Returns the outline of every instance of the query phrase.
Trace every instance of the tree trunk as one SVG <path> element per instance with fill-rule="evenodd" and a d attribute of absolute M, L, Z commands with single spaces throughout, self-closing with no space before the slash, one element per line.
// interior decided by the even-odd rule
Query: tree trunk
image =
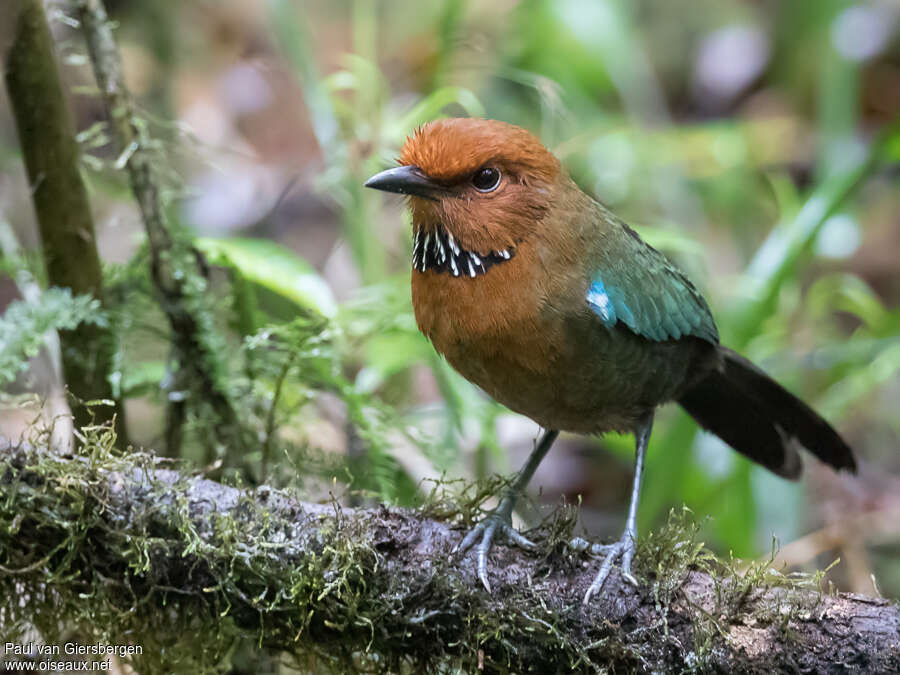
<path fill-rule="evenodd" d="M 2 11 L 13 27 L 13 41 L 5 54 L 5 80 L 15 119 L 38 223 L 49 285 L 71 288 L 73 294 L 89 294 L 103 302 L 102 274 L 90 204 L 80 171 L 80 154 L 62 87 L 51 36 L 40 0 L 15 0 Z M 70 392 L 81 401 L 113 398 L 109 377 L 112 361 L 113 339 L 108 328 L 90 324 L 83 324 L 72 330 L 60 332 L 63 375 Z M 77 400 L 72 405 L 76 427 L 112 418 L 115 409 L 100 405 L 90 411 Z"/>

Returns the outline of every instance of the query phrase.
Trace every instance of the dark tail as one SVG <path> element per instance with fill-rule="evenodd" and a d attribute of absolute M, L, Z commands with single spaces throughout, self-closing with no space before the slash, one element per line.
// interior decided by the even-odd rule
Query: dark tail
<path fill-rule="evenodd" d="M 723 369 L 715 370 L 683 395 L 678 401 L 701 426 L 719 437 L 737 451 L 785 478 L 798 479 L 802 468 L 801 458 L 790 439 L 794 439 L 824 462 L 837 469 L 856 470 L 856 463 L 851 449 L 832 427 L 808 406 L 789 392 L 749 361 L 730 349 L 720 347 L 724 364 Z"/>

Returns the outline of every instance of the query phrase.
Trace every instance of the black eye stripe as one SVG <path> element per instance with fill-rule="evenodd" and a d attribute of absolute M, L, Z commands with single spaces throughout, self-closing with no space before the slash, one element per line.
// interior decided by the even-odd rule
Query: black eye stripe
<path fill-rule="evenodd" d="M 481 192 L 490 192 L 496 189 L 499 185 L 502 177 L 500 171 L 493 167 L 484 167 L 475 172 L 471 179 L 474 187 Z"/>
<path fill-rule="evenodd" d="M 515 247 L 490 252 L 486 257 L 462 248 L 452 235 L 443 226 L 439 226 L 429 233 L 422 227 L 415 228 L 412 266 L 421 273 L 430 270 L 440 273 L 446 273 L 456 277 L 465 277 L 474 278 L 485 273 L 493 266 L 510 260 L 515 254 Z"/>

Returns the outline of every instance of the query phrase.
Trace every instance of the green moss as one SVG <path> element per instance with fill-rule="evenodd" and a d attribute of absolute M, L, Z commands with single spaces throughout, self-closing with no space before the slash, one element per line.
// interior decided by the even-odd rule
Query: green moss
<path fill-rule="evenodd" d="M 776 627 L 784 641 L 790 641 L 789 625 L 791 621 L 809 615 L 822 599 L 821 585 L 825 572 L 784 574 L 772 567 L 777 551 L 774 545 L 768 559 L 746 562 L 733 557 L 723 558 L 716 556 L 699 541 L 700 526 L 686 507 L 679 512 L 672 510 L 665 528 L 649 534 L 640 542 L 637 557 L 639 571 L 647 576 L 664 629 L 668 633 L 667 617 L 674 602 L 685 601 L 691 606 L 693 647 L 691 669 L 703 672 L 709 665 L 708 660 L 715 645 L 729 639 L 730 627 L 735 624 Z M 685 593 L 685 582 L 692 569 L 704 573 L 703 579 L 711 581 L 711 589 L 696 589 L 698 593 L 709 592 L 715 597 L 711 610 L 702 608 Z"/>
<path fill-rule="evenodd" d="M 656 609 L 638 622 L 579 627 L 582 615 L 578 602 L 569 607 L 525 584 L 502 584 L 490 596 L 472 587 L 450 555 L 399 572 L 403 553 L 384 549 L 400 528 L 421 528 L 425 515 L 471 523 L 479 517 L 481 500 L 499 486 L 468 486 L 460 503 L 448 499 L 441 483 L 417 514 L 369 511 L 364 519 L 346 517 L 337 504 L 309 515 L 317 525 L 299 534 L 285 494 L 264 487 L 254 491 L 225 489 L 215 512 L 198 519 L 198 483 L 187 475 L 161 471 L 160 460 L 148 454 L 117 455 L 112 432 L 106 427 L 84 428 L 85 443 L 75 459 L 39 452 L 50 441 L 46 430 L 33 434 L 31 451 L 3 455 L 0 461 L 0 622 L 13 642 L 36 630 L 46 643 L 68 639 L 142 645 L 143 655 L 131 659 L 138 672 L 221 672 L 239 663 L 252 663 L 257 673 L 273 669 L 283 658 L 314 672 L 472 672 L 480 665 L 492 672 L 538 672 L 552 664 L 560 670 L 603 670 L 611 662 L 628 671 L 656 662 L 684 631 L 685 616 L 697 617 L 687 633 L 694 642 L 685 668 L 702 671 L 713 648 L 727 636 L 730 622 L 747 615 L 745 604 L 753 596 L 752 620 L 785 629 L 819 578 L 783 576 L 761 563 L 743 569 L 736 560 L 717 560 L 698 540 L 699 529 L 688 511 L 672 514 L 666 527 L 641 539 L 636 569 L 651 591 Z M 567 547 L 577 511 L 570 507 L 556 510 L 532 534 L 543 544 L 534 561 L 533 578 L 579 570 L 585 557 Z M 685 613 L 685 582 L 695 569 L 713 575 L 714 611 Z M 756 594 L 770 588 L 784 589 L 766 604 Z M 497 612 L 498 603 L 517 612 Z M 147 480 L 130 481 L 136 471 Z"/>

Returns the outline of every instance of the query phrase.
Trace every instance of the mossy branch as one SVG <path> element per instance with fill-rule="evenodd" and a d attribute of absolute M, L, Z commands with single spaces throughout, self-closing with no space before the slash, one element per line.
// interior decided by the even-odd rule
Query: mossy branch
<path fill-rule="evenodd" d="M 46 641 L 63 625 L 119 642 L 137 641 L 144 650 L 139 672 L 197 671 L 222 666 L 222 658 L 238 639 L 338 670 L 421 671 L 556 672 L 609 670 L 616 672 L 849 672 L 900 672 L 900 607 L 882 599 L 820 593 L 812 584 L 773 573 L 763 564 L 743 573 L 716 561 L 693 538 L 697 530 L 682 525 L 644 539 L 639 555 L 643 585 L 634 589 L 614 573 L 604 593 L 585 608 L 580 602 L 598 563 L 567 547 L 566 518 L 556 520 L 539 555 L 500 546 L 490 558 L 491 596 L 476 581 L 470 560 L 457 564 L 450 555 L 462 532 L 459 511 L 437 501 L 420 511 L 381 508 L 343 509 L 334 504 L 309 504 L 266 486 L 247 491 L 167 469 L 152 455 L 115 456 L 101 437 L 85 456 L 69 457 L 10 446 L 0 452 L 0 614 L 7 629 L 38 623 Z"/>
<path fill-rule="evenodd" d="M 78 0 L 77 5 L 94 72 L 111 124 L 111 133 L 120 152 L 118 161 L 127 171 L 132 192 L 137 202 L 149 243 L 152 279 L 173 332 L 173 359 L 176 369 L 167 416 L 167 451 L 170 456 L 180 455 L 181 427 L 186 415 L 183 392 L 192 390 L 197 393 L 197 399 L 212 410 L 215 419 L 212 429 L 220 445 L 237 458 L 244 457 L 244 440 L 238 413 L 218 368 L 219 358 L 212 329 L 212 312 L 207 295 L 206 271 L 201 257 L 194 247 L 191 236 L 168 221 L 154 168 L 155 155 L 145 126 L 140 121 L 124 81 L 120 56 L 114 39 L 111 25 L 101 0 Z"/>
<path fill-rule="evenodd" d="M 80 154 L 61 81 L 51 36 L 41 0 L 16 0 L 2 13 L 13 28 L 13 39 L 5 54 L 5 81 L 13 111 L 38 223 L 48 281 L 51 286 L 69 288 L 74 295 L 90 295 L 102 302 L 104 298 L 101 267 L 90 205 L 80 170 Z M 109 376 L 111 372 L 113 341 L 109 328 L 96 323 L 82 323 L 73 329 L 60 332 L 63 377 L 70 391 L 81 400 L 112 399 L 112 392 Z M 83 404 L 72 405 L 76 426 L 88 425 L 93 419 L 111 419 L 116 409 L 98 406 L 90 413 Z M 118 418 L 123 421 L 120 408 Z"/>

